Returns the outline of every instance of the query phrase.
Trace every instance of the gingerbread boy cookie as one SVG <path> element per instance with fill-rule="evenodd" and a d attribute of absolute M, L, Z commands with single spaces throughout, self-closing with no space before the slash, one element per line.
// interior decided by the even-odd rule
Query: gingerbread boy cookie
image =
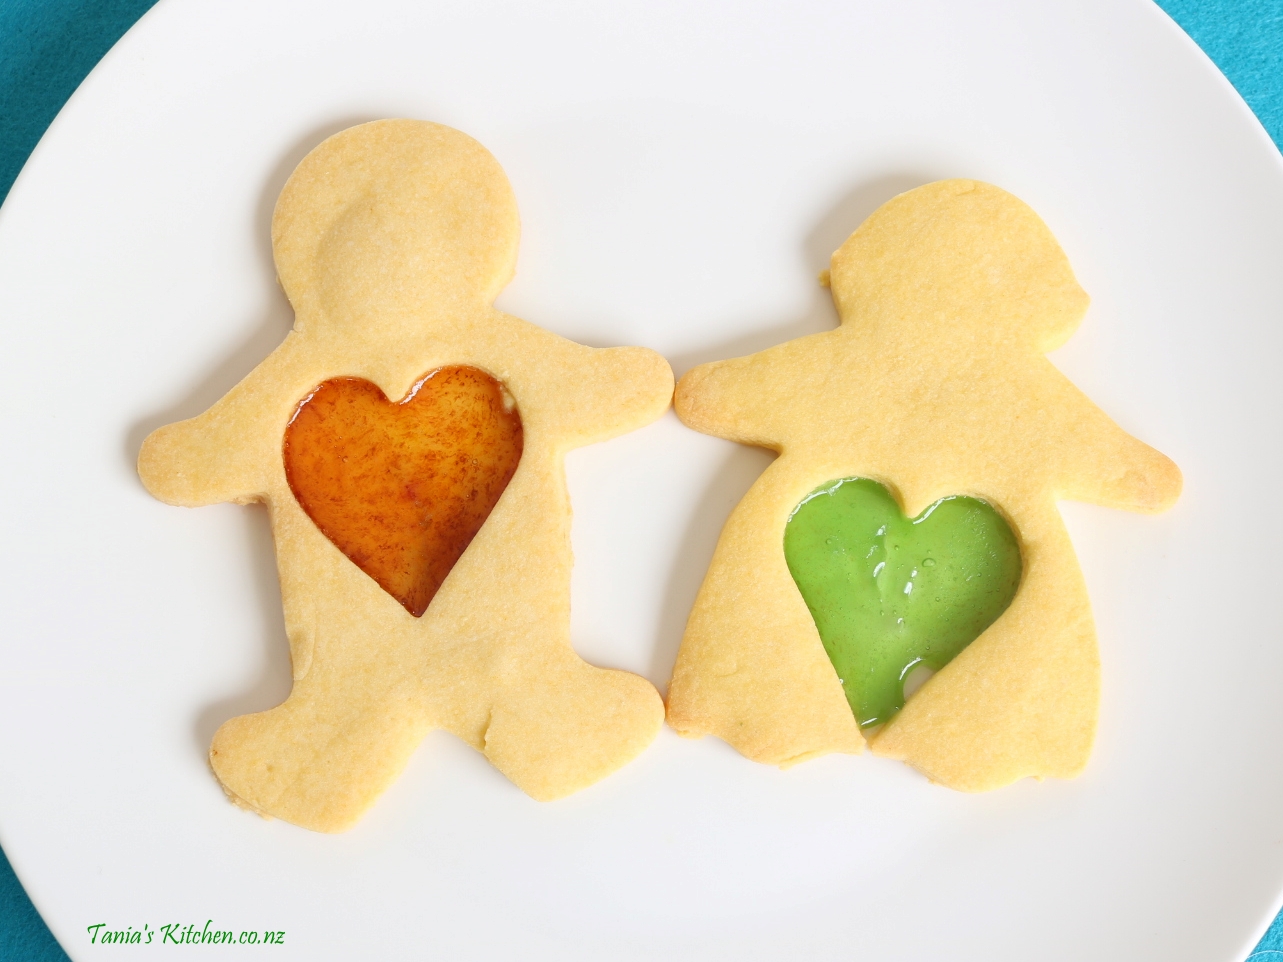
<path fill-rule="evenodd" d="M 780 453 L 728 519 L 688 623 L 670 689 L 668 721 L 685 736 L 718 735 L 754 761 L 785 765 L 830 752 L 872 752 L 906 761 L 933 780 L 967 792 L 994 789 L 1025 776 L 1073 777 L 1084 768 L 1094 738 L 1099 692 L 1099 658 L 1086 588 L 1055 502 L 1070 499 L 1144 512 L 1159 512 L 1176 501 L 1182 477 L 1173 462 L 1121 430 L 1043 356 L 1071 336 L 1089 304 L 1057 242 L 1032 209 L 995 186 L 953 179 L 901 194 L 878 210 L 833 254 L 829 281 L 841 321 L 839 329 L 794 340 L 751 356 L 702 365 L 681 378 L 674 403 L 681 420 L 697 430 Z M 941 667 L 906 703 L 898 686 L 920 661 Z"/>
<path fill-rule="evenodd" d="M 671 402 L 672 374 L 662 357 L 644 348 L 586 348 L 495 310 L 492 302 L 513 274 L 520 226 L 511 187 L 495 159 L 471 138 L 444 126 L 409 119 L 360 125 L 329 138 L 308 155 L 288 180 L 275 209 L 271 234 L 279 278 L 297 314 L 294 328 L 280 347 L 206 413 L 155 431 L 141 449 L 138 472 L 151 494 L 172 505 L 265 501 L 269 505 L 294 676 L 291 696 L 276 709 L 231 719 L 215 735 L 209 760 L 230 797 L 252 809 L 321 832 L 351 827 L 398 774 L 428 730 L 445 728 L 479 750 L 518 787 L 540 801 L 561 797 L 602 779 L 645 749 L 663 722 L 663 705 L 652 685 L 635 675 L 586 665 L 570 647 L 570 509 L 562 464 L 567 450 L 633 430 L 659 417 Z"/>

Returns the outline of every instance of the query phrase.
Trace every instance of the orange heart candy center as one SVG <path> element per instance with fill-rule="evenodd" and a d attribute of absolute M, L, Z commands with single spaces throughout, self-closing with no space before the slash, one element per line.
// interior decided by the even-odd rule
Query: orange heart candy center
<path fill-rule="evenodd" d="M 300 505 L 327 538 L 416 618 L 422 615 L 450 571 L 480 529 L 515 472 L 523 450 L 523 425 L 514 403 L 499 381 L 479 369 L 452 365 L 424 375 L 400 402 L 389 401 L 377 385 L 358 377 L 338 377 L 323 382 L 301 401 L 285 432 L 283 451 L 287 482 Z"/>

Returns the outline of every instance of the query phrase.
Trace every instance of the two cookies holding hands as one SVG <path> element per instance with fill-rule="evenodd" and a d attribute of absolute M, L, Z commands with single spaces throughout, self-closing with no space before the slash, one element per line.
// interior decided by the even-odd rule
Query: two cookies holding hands
<path fill-rule="evenodd" d="M 1085 768 L 1095 733 L 1101 669 L 1087 591 L 1055 501 L 1061 497 L 1142 512 L 1161 512 L 1177 500 L 1182 476 L 1171 460 L 1124 432 L 1043 356 L 1070 338 L 1089 304 L 1053 234 L 1028 206 L 997 187 L 963 179 L 928 184 L 886 202 L 835 252 L 827 274 L 841 326 L 744 357 L 694 367 L 675 387 L 667 361 L 646 348 L 589 349 L 496 310 L 492 303 L 514 273 L 520 224 L 511 187 L 494 157 L 466 134 L 428 122 L 389 119 L 347 129 L 318 145 L 290 176 L 273 214 L 272 241 L 278 275 L 296 313 L 294 329 L 268 358 L 203 415 L 156 430 L 142 446 L 138 471 L 150 493 L 169 504 L 268 503 L 295 681 L 280 707 L 226 721 L 213 738 L 209 761 L 230 798 L 251 810 L 323 832 L 349 829 L 392 782 L 428 731 L 442 727 L 473 746 L 534 799 L 558 799 L 600 780 L 642 752 L 666 719 L 683 736 L 717 735 L 753 761 L 786 766 L 829 752 L 872 752 L 907 762 L 935 782 L 963 791 L 989 791 L 1027 776 L 1072 778 Z M 569 450 L 634 430 L 660 417 L 672 402 L 688 427 L 779 454 L 728 518 L 687 624 L 666 702 L 644 678 L 584 663 L 570 646 L 570 508 L 562 461 Z M 905 681 L 925 668 L 935 673 L 906 700 Z"/>

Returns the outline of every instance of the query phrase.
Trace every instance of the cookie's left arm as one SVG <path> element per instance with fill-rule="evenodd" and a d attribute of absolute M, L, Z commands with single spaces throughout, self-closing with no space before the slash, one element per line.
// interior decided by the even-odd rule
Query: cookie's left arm
<path fill-rule="evenodd" d="M 572 414 L 578 430 L 580 443 L 589 443 L 617 436 L 639 428 L 659 418 L 671 404 L 674 385 L 673 373 L 667 361 L 655 351 L 639 347 L 618 347 L 603 349 L 581 348 L 584 352 L 565 373 L 575 409 Z"/>
<path fill-rule="evenodd" d="M 1175 503 L 1182 489 L 1182 476 L 1179 468 L 1171 459 L 1126 432 L 1086 397 L 1078 393 L 1077 416 L 1061 428 L 1062 439 L 1067 442 L 1058 495 L 1066 498 L 1127 510 L 1149 513 L 1163 512 Z"/>

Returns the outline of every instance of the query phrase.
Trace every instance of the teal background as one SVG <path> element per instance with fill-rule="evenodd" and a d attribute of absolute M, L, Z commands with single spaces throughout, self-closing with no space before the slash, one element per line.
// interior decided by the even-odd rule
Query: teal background
<path fill-rule="evenodd" d="M 0 0 L 0 198 L 4 197 L 42 134 L 69 96 L 108 49 L 153 4 L 155 0 Z M 1283 0 L 1164 0 L 1159 4 L 1199 43 L 1245 98 L 1275 142 L 1283 145 Z M 0 851 L 0 962 L 68 962 L 29 900 L 4 856 Z M 1283 913 L 1258 945 L 1253 962 L 1283 962 Z"/>

